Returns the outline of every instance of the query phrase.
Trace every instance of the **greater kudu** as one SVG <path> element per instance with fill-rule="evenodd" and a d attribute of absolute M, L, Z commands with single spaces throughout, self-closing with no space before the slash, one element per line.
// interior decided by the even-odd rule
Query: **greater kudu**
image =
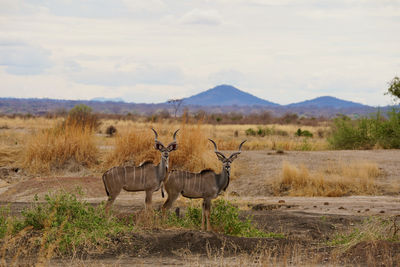
<path fill-rule="evenodd" d="M 211 229 L 210 222 L 210 216 L 211 200 L 216 198 L 220 194 L 222 190 L 226 190 L 229 184 L 230 178 L 230 166 L 233 161 L 241 152 L 241 148 L 246 139 L 239 146 L 238 151 L 231 154 L 228 158 L 222 153 L 218 151 L 216 143 L 212 140 L 208 139 L 213 143 L 217 157 L 223 164 L 221 173 L 218 174 L 213 171 L 208 169 L 204 170 L 199 173 L 195 173 L 179 170 L 172 170 L 164 183 L 164 186 L 168 194 L 168 197 L 162 208 L 164 212 L 169 209 L 181 193 L 183 197 L 192 198 L 203 198 L 202 217 L 202 228 L 204 231 L 204 220 L 207 219 L 207 230 Z"/>
<path fill-rule="evenodd" d="M 176 135 L 179 130 L 175 131 L 173 138 L 175 140 L 166 147 L 159 141 L 157 132 L 152 128 L 155 135 L 155 148 L 161 152 L 161 160 L 159 164 L 155 165 L 150 161 L 145 162 L 136 167 L 134 166 L 119 166 L 111 168 L 104 173 L 102 177 L 107 195 L 108 195 L 108 200 L 106 204 L 106 210 L 108 210 L 122 190 L 123 189 L 127 191 L 146 191 L 145 206 L 147 211 L 151 210 L 152 200 L 152 193 L 160 189 L 161 184 L 166 178 L 168 170 L 168 160 L 170 152 L 177 149 Z"/>

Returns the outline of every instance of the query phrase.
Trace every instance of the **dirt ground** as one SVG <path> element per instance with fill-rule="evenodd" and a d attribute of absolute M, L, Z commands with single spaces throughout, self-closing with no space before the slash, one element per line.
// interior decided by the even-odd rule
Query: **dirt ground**
<path fill-rule="evenodd" d="M 278 155 L 273 151 L 244 151 L 234 163 L 236 170 L 236 178 L 232 180 L 224 197 L 237 204 L 242 211 L 242 216 L 251 215 L 259 228 L 285 234 L 288 238 L 284 240 L 229 237 L 213 233 L 183 230 L 157 231 L 150 233 L 137 233 L 115 241 L 120 247 L 106 251 L 101 255 L 77 258 L 88 265 L 100 263 L 106 265 L 131 265 L 135 263 L 142 265 L 184 265 L 189 262 L 195 265 L 212 265 L 223 259 L 223 265 L 240 265 L 244 261 L 244 253 L 249 261 L 256 265 L 263 262 L 259 257 L 251 258 L 255 251 L 268 251 L 265 260 L 273 265 L 272 259 L 277 255 L 284 255 L 289 247 L 303 255 L 288 262 L 294 265 L 300 264 L 309 255 L 319 255 L 315 262 L 319 264 L 324 263 L 324 258 L 330 255 L 331 248 L 324 244 L 338 231 L 343 231 L 371 216 L 400 215 L 400 199 L 399 195 L 400 173 L 400 150 L 372 150 L 364 151 L 286 152 Z M 354 196 L 330 198 L 326 197 L 277 197 L 271 195 L 271 183 L 280 175 L 283 160 L 297 165 L 303 164 L 312 170 L 328 163 L 355 161 L 365 160 L 377 163 L 383 174 L 379 178 L 379 183 L 384 189 L 381 196 Z M 0 206 L 11 205 L 12 214 L 18 215 L 22 209 L 30 205 L 35 195 L 41 197 L 49 191 L 64 190 L 73 192 L 77 186 L 85 193 L 85 198 L 88 202 L 96 204 L 106 200 L 106 196 L 100 175 L 96 177 L 35 177 L 13 183 L 0 183 Z M 144 209 L 144 192 L 123 192 L 116 200 L 114 210 L 120 214 L 129 214 Z M 164 201 L 159 190 L 153 194 L 154 208 L 160 207 Z M 146 249 L 140 252 L 130 249 L 129 244 L 142 244 Z M 353 252 L 360 257 L 366 251 L 357 246 L 349 257 L 356 259 Z M 185 206 L 189 201 L 181 197 L 174 206 Z M 394 255 L 400 259 L 400 246 L 395 248 L 391 247 L 385 251 L 395 250 Z M 65 263 L 61 258 L 53 261 L 53 265 L 61 265 Z M 380 244 L 382 248 L 388 244 Z"/>

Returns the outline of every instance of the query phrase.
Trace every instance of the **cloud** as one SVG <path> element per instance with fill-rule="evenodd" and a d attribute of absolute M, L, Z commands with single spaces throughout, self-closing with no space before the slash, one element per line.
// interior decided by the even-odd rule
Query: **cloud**
<path fill-rule="evenodd" d="M 36 75 L 41 74 L 47 69 L 53 65 L 50 59 L 51 52 L 47 50 L 38 46 L 31 45 L 26 43 L 17 41 L 9 40 L 0 40 L 0 66 L 5 66 L 5 71 L 10 74 L 17 75 Z"/>
<path fill-rule="evenodd" d="M 133 11 L 153 11 L 151 12 L 163 10 L 167 7 L 167 4 L 162 0 L 152 0 L 140 1 L 122 0 L 122 3 L 127 7 Z"/>
<path fill-rule="evenodd" d="M 206 10 L 194 9 L 185 14 L 179 21 L 183 24 L 197 24 L 204 25 L 217 26 L 221 24 L 222 24 L 222 20 L 221 16 L 217 10 Z"/>
<path fill-rule="evenodd" d="M 223 70 L 213 73 L 209 75 L 209 80 L 211 83 L 216 85 L 221 84 L 230 84 L 234 85 L 241 86 L 246 79 L 245 75 L 241 72 L 236 70 L 229 69 L 231 70 Z"/>
<path fill-rule="evenodd" d="M 139 84 L 164 85 L 181 85 L 184 79 L 184 75 L 179 68 L 171 67 L 161 67 L 143 64 L 131 71 L 125 70 L 120 66 L 110 71 L 101 70 L 85 69 L 76 73 L 70 73 L 70 78 L 74 81 L 78 83 L 90 85 L 99 85 L 116 87 L 121 86 L 131 86 Z"/>

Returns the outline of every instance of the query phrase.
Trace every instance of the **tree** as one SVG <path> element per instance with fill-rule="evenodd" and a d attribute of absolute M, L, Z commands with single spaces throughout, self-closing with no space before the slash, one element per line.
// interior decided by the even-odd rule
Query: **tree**
<path fill-rule="evenodd" d="M 390 95 L 393 97 L 394 101 L 395 102 L 400 101 L 400 78 L 396 76 L 396 77 L 393 78 L 391 82 L 389 82 L 389 87 L 386 92 L 385 95 Z"/>
<path fill-rule="evenodd" d="M 69 111 L 68 116 L 65 122 L 66 125 L 73 126 L 81 127 L 84 130 L 86 126 L 92 130 L 96 130 L 100 125 L 100 121 L 97 115 L 92 113 L 92 108 L 86 105 L 83 104 L 79 104 L 75 106 Z"/>
<path fill-rule="evenodd" d="M 182 104 L 184 99 L 171 99 L 167 101 L 167 103 L 172 104 L 172 105 L 174 109 L 174 117 L 176 118 L 177 113 L 181 105 Z"/>

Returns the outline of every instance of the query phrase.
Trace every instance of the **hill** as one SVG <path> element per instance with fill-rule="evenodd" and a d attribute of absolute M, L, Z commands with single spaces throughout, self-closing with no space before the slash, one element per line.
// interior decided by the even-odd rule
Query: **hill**
<path fill-rule="evenodd" d="M 260 98 L 240 90 L 232 86 L 228 85 L 220 85 L 213 88 L 192 96 L 184 99 L 184 105 L 212 106 L 231 106 L 235 105 L 242 106 L 252 106 L 256 105 L 265 106 L 278 106 L 280 105 Z"/>
<path fill-rule="evenodd" d="M 365 108 L 369 107 L 369 106 L 354 102 L 340 99 L 330 96 L 321 96 L 323 97 L 318 97 L 314 99 L 304 101 L 287 105 L 287 107 L 291 108 L 296 107 L 307 107 L 326 108 L 340 109 L 357 108 L 361 108 L 365 107 Z"/>

